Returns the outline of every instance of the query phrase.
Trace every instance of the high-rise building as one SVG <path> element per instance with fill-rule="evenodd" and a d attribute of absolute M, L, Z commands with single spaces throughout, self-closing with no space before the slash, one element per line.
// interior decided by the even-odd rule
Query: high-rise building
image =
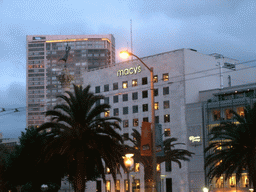
<path fill-rule="evenodd" d="M 27 91 L 26 98 L 27 112 L 26 117 L 27 127 L 32 126 L 37 126 L 41 124 L 45 121 L 45 117 L 43 113 L 45 111 L 52 108 L 58 101 L 55 96 L 63 92 L 62 86 L 58 80 L 58 75 L 60 75 L 65 65 L 69 72 L 74 78 L 71 83 L 79 84 L 83 84 L 82 74 L 83 70 L 97 68 L 114 64 L 115 62 L 115 40 L 112 34 L 106 35 L 28 35 L 26 38 L 27 47 L 26 66 L 27 71 L 26 93 Z M 67 47 L 70 47 L 67 61 L 60 60 L 65 55 Z"/>

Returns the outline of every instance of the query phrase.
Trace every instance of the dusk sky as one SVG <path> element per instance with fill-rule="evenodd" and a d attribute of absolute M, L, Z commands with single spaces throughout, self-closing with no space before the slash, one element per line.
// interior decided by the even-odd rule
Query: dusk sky
<path fill-rule="evenodd" d="M 256 0 L 244 0 L 246 1 L 238 0 L 111 0 L 107 1 L 101 0 L 88 1 L 70 0 L 0 0 L 0 97 L 0 111 L 2 107 L 8 110 L 0 113 L 0 130 L 5 138 L 16 138 L 20 136 L 26 125 L 26 115 L 25 111 L 26 99 L 26 35 L 46 35 L 113 34 L 116 41 L 116 56 L 119 51 L 130 47 L 130 21 L 132 18 L 133 51 L 137 56 L 142 57 L 183 48 L 192 48 L 204 54 L 218 53 L 231 58 L 237 59 L 241 62 L 256 59 L 256 40 L 255 36 L 256 32 Z M 11 111 L 15 108 L 19 108 L 20 112 L 15 113 Z M 122 61 L 117 57 L 116 62 Z M 256 63 L 248 63 L 254 66 Z"/>

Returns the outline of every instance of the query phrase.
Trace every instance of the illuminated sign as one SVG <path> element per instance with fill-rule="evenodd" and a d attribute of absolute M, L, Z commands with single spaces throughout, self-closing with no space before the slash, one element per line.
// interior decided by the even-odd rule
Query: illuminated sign
<path fill-rule="evenodd" d="M 195 142 L 200 142 L 201 140 L 200 136 L 190 136 L 189 139 L 192 143 Z"/>
<path fill-rule="evenodd" d="M 141 66 L 136 66 L 138 67 L 125 68 L 127 69 L 119 70 L 117 72 L 117 76 L 129 75 L 136 74 L 141 72 Z"/>

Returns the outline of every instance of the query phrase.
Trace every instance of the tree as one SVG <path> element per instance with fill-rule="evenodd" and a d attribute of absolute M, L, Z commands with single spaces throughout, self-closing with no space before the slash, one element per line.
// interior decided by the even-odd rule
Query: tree
<path fill-rule="evenodd" d="M 59 158 L 56 156 L 49 162 L 46 164 L 39 161 L 39 160 L 44 158 L 44 154 L 42 152 L 43 147 L 47 141 L 45 136 L 44 138 L 44 133 L 38 133 L 35 127 L 25 128 L 26 132 L 22 132 L 20 139 L 20 144 L 15 147 L 14 151 L 10 153 L 5 159 L 5 170 L 2 177 L 6 180 L 8 188 L 11 189 L 15 188 L 18 186 L 23 186 L 23 191 L 40 191 L 41 185 L 48 183 L 54 183 L 55 186 L 58 185 L 55 190 L 57 192 L 60 187 L 61 183 L 61 179 L 64 175 L 65 166 L 63 167 L 64 164 L 60 162 Z"/>
<path fill-rule="evenodd" d="M 247 106 L 245 109 L 245 113 L 244 117 L 239 115 L 234 111 L 232 111 L 234 117 L 239 123 L 224 122 L 210 130 L 209 137 L 210 137 L 209 146 L 205 149 L 206 157 L 205 168 L 208 168 L 208 176 L 211 182 L 214 177 L 218 179 L 222 174 L 226 174 L 224 178 L 226 180 L 234 173 L 236 173 L 237 181 L 239 181 L 243 172 L 247 171 L 249 174 L 249 179 L 252 183 L 255 191 L 256 191 L 256 128 L 255 130 L 256 122 L 256 103 L 254 103 L 253 107 Z"/>
<path fill-rule="evenodd" d="M 56 105 L 53 109 L 46 112 L 46 116 L 51 116 L 51 122 L 46 122 L 38 128 L 38 131 L 50 129 L 47 135 L 52 137 L 52 140 L 46 144 L 45 149 L 47 152 L 46 161 L 48 161 L 52 156 L 57 154 L 62 156 L 66 156 L 66 161 L 69 177 L 72 181 L 76 192 L 84 192 L 86 180 L 94 179 L 96 174 L 97 175 L 101 176 L 105 182 L 105 172 L 104 165 L 109 168 L 114 180 L 116 179 L 116 170 L 120 163 L 124 168 L 124 164 L 122 160 L 123 142 L 122 137 L 113 129 L 116 128 L 120 129 L 120 126 L 116 122 L 122 121 L 118 118 L 112 117 L 106 117 L 100 118 L 100 114 L 107 112 L 110 108 L 110 105 L 106 104 L 100 104 L 100 100 L 105 98 L 100 95 L 95 95 L 90 91 L 90 87 L 88 84 L 83 90 L 82 86 L 73 85 L 74 87 L 74 94 L 66 90 L 66 95 L 56 96 L 64 101 L 65 103 Z"/>
<path fill-rule="evenodd" d="M 139 132 L 135 129 L 133 129 L 133 134 L 132 132 L 133 139 L 129 138 L 129 140 L 135 145 L 131 147 L 127 146 L 126 147 L 126 151 L 129 152 L 134 153 L 135 162 L 140 162 L 143 164 L 144 168 L 144 174 L 145 186 L 149 185 L 148 182 L 152 181 L 153 172 L 152 161 L 152 157 L 150 156 L 141 156 L 141 150 L 140 152 L 141 142 L 141 136 Z M 189 150 L 181 149 L 172 149 L 177 145 L 186 145 L 183 143 L 172 143 L 178 140 L 176 139 L 178 138 L 168 138 L 170 139 L 166 139 L 163 143 L 164 149 L 164 156 L 157 156 L 157 163 L 159 164 L 163 162 L 169 161 L 176 162 L 179 166 L 181 169 L 181 160 L 185 161 L 189 161 L 189 157 L 191 157 L 194 153 L 187 151 Z"/>

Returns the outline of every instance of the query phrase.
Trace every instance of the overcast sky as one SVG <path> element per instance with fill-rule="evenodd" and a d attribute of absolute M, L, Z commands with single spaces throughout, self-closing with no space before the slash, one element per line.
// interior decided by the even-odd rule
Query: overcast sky
<path fill-rule="evenodd" d="M 19 107 L 25 107 L 26 103 L 25 98 L 26 74 L 26 35 L 56 35 L 60 34 L 64 35 L 93 34 L 113 34 L 116 40 L 116 51 L 130 47 L 130 21 L 132 18 L 133 44 L 133 52 L 137 55 L 141 57 L 182 48 L 193 48 L 204 54 L 219 53 L 225 56 L 243 61 L 255 59 L 256 46 L 256 41 L 255 37 L 256 31 L 256 0 L 250 0 L 142 0 L 96 0 L 92 1 L 72 0 L 0 0 L 0 111 L 2 106 L 10 110 Z M 5 138 L 12 137 L 17 138 L 25 128 L 25 108 L 21 108 L 21 113 L 14 113 L 0 112 L 0 130 Z"/>

